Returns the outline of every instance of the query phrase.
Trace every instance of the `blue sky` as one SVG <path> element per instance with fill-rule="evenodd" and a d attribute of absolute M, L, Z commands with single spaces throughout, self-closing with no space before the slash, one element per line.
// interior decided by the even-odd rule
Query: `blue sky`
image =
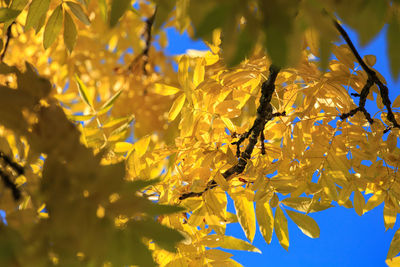
<path fill-rule="evenodd" d="M 343 207 L 336 207 L 310 215 L 319 223 L 321 231 L 320 239 L 312 239 L 302 234 L 295 224 L 288 218 L 290 243 L 289 252 L 285 251 L 279 244 L 275 235 L 271 244 L 266 244 L 258 230 L 253 244 L 261 250 L 263 254 L 237 251 L 229 251 L 235 255 L 234 259 L 245 266 L 263 266 L 272 265 L 276 267 L 281 266 L 379 266 L 385 266 L 385 259 L 395 230 L 389 230 L 385 232 L 383 221 L 383 204 L 362 216 L 358 216 L 353 209 L 347 209 Z M 399 81 L 395 82 L 390 75 L 388 57 L 386 52 L 385 29 L 366 47 L 360 47 L 355 33 L 350 29 L 346 29 L 362 57 L 373 53 L 377 58 L 377 62 L 374 67 L 386 78 L 392 102 L 398 94 Z M 196 49 L 203 50 L 207 49 L 206 45 L 200 41 L 192 41 L 185 32 L 182 36 L 171 28 L 167 28 L 167 33 L 170 45 L 166 48 L 166 54 L 173 55 L 185 53 L 186 49 Z M 239 224 L 228 225 L 226 234 L 245 239 L 245 236 Z M 367 107 L 373 115 L 377 110 L 376 105 L 371 101 L 367 101 Z M 235 212 L 231 201 L 228 205 L 228 211 Z M 394 229 L 398 228 L 400 224 L 396 223 Z"/>

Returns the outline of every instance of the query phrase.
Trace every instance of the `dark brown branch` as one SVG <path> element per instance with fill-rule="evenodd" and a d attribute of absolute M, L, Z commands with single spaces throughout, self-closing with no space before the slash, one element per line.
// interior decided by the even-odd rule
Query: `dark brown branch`
<path fill-rule="evenodd" d="M 275 90 L 275 81 L 280 69 L 275 66 L 271 65 L 268 79 L 262 84 L 261 97 L 259 101 L 259 106 L 257 110 L 257 116 L 254 122 L 252 127 L 246 135 L 248 135 L 248 143 L 244 151 L 240 153 L 240 155 L 237 163 L 233 166 L 221 174 L 226 180 L 230 180 L 233 175 L 242 173 L 247 165 L 247 161 L 251 158 L 251 155 L 256 144 L 267 122 L 274 118 L 273 109 L 270 103 L 273 93 Z M 181 200 L 192 197 L 201 196 L 204 192 L 217 186 L 216 180 L 211 180 L 208 184 L 204 191 L 200 192 L 191 192 L 183 194 L 178 198 Z"/>
<path fill-rule="evenodd" d="M 13 161 L 5 154 L 1 151 L 0 152 L 0 158 L 3 159 L 4 162 L 17 172 L 18 175 L 20 175 L 24 174 L 24 170 L 23 167 Z"/>
<path fill-rule="evenodd" d="M 9 188 L 11 190 L 14 200 L 17 201 L 19 200 L 21 196 L 21 192 L 20 191 L 15 184 L 11 180 L 8 174 L 0 169 L 0 176 L 3 183 L 5 187 Z M 11 167 L 18 175 L 23 175 L 24 171 L 23 167 L 13 161 L 6 155 L 1 151 L 0 152 L 0 158 L 4 161 L 4 165 L 7 166 Z"/>
<path fill-rule="evenodd" d="M 17 201 L 19 200 L 21 196 L 21 192 L 20 191 L 17 187 L 11 180 L 9 176 L 4 172 L 1 169 L 0 171 L 0 176 L 5 187 L 9 188 L 11 190 L 14 200 Z"/>
<path fill-rule="evenodd" d="M 387 118 L 393 125 L 388 127 L 384 130 L 384 133 L 388 132 L 394 127 L 400 129 L 400 126 L 394 116 L 391 106 L 391 102 L 389 98 L 389 91 L 386 85 L 380 80 L 376 74 L 363 60 L 359 54 L 344 28 L 335 20 L 332 20 L 336 28 L 340 33 L 343 39 L 344 39 L 364 71 L 367 73 L 368 77 L 367 83 L 362 90 L 361 94 L 359 95 L 360 99 L 358 108 L 354 109 L 347 113 L 341 115 L 340 118 L 343 119 L 354 115 L 359 111 L 363 112 L 364 115 L 371 125 L 373 121 L 370 115 L 365 108 L 366 99 L 371 87 L 375 84 L 377 85 L 380 91 L 381 96 L 383 105 L 387 108 Z"/>
<path fill-rule="evenodd" d="M 6 42 L 3 50 L 0 56 L 0 62 L 2 62 L 8 49 L 10 40 L 12 39 L 12 27 L 14 23 L 15 25 L 15 22 L 13 22 L 8 26 L 6 36 Z"/>
<path fill-rule="evenodd" d="M 148 57 L 149 50 L 151 46 L 152 36 L 152 27 L 154 23 L 156 14 L 157 12 L 157 5 L 152 16 L 151 17 L 146 19 L 145 22 L 145 27 L 144 31 L 142 35 L 143 36 L 145 37 L 145 47 L 141 53 L 133 59 L 130 65 L 129 64 L 129 69 L 132 70 L 134 66 L 137 62 L 138 60 L 143 59 L 143 63 L 142 68 L 144 74 L 147 75 L 147 70 L 146 68 L 148 64 L 149 56 Z"/>

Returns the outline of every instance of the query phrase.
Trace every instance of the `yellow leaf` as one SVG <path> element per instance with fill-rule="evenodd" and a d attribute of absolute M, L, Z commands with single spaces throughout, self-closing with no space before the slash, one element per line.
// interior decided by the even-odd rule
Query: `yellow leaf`
<path fill-rule="evenodd" d="M 399 94 L 393 102 L 392 106 L 393 108 L 397 108 L 400 107 L 400 96 Z"/>
<path fill-rule="evenodd" d="M 221 190 L 222 189 L 217 189 L 217 188 L 213 190 L 209 190 L 205 192 L 204 197 L 205 202 L 210 211 L 212 211 L 212 214 L 216 215 L 220 220 L 225 218 L 226 209 L 227 201 L 226 193 Z"/>
<path fill-rule="evenodd" d="M 143 156 L 146 152 L 150 142 L 151 138 L 151 136 L 146 136 L 137 141 L 134 145 L 136 155 L 139 157 Z"/>
<path fill-rule="evenodd" d="M 284 214 L 281 208 L 279 206 L 276 208 L 274 224 L 275 232 L 278 238 L 279 242 L 284 249 L 288 250 L 289 244 L 289 239 L 288 226 L 287 219 Z"/>
<path fill-rule="evenodd" d="M 200 243 L 208 247 L 215 248 L 215 247 L 219 247 L 227 249 L 240 250 L 261 253 L 261 251 L 260 250 L 249 243 L 241 239 L 236 238 L 232 236 L 227 236 L 213 234 L 213 235 L 206 235 Z"/>
<path fill-rule="evenodd" d="M 333 180 L 330 178 L 332 177 L 324 176 L 323 175 L 322 180 L 323 189 L 326 195 L 330 197 L 329 198 L 335 201 L 337 201 L 338 194 L 337 193 L 336 187 Z"/>
<path fill-rule="evenodd" d="M 388 259 L 386 260 L 386 264 L 390 267 L 399 267 L 400 265 L 400 256 L 390 259 Z"/>
<path fill-rule="evenodd" d="M 397 255 L 400 251 L 400 229 L 398 229 L 395 234 L 391 242 L 389 250 L 387 255 L 387 259 L 391 259 Z"/>
<path fill-rule="evenodd" d="M 178 66 L 178 75 L 179 83 L 183 86 L 185 86 L 188 79 L 189 57 L 188 59 L 188 56 L 185 55 L 180 58 Z"/>
<path fill-rule="evenodd" d="M 240 224 L 248 240 L 253 241 L 255 234 L 256 227 L 255 214 L 253 202 L 254 196 L 254 192 L 247 188 L 233 194 L 232 195 L 232 199 L 234 200 L 234 204 L 237 216 Z"/>
<path fill-rule="evenodd" d="M 227 128 L 231 131 L 233 130 L 234 132 L 236 129 L 236 127 L 235 126 L 230 119 L 225 117 L 221 117 L 221 119 L 224 123 Z"/>
<path fill-rule="evenodd" d="M 193 132 L 194 124 L 194 117 L 193 112 L 189 112 L 191 111 L 184 113 L 183 118 L 181 122 L 181 136 L 184 137 L 191 136 Z"/>
<path fill-rule="evenodd" d="M 114 152 L 119 153 L 125 153 L 129 151 L 133 148 L 133 144 L 126 142 L 117 142 L 116 144 L 115 142 L 114 148 Z"/>
<path fill-rule="evenodd" d="M 367 55 L 363 58 L 365 62 L 365 63 L 371 67 L 375 65 L 376 61 L 376 56 L 374 55 Z"/>
<path fill-rule="evenodd" d="M 365 204 L 365 200 L 362 194 L 356 189 L 354 192 L 354 198 L 353 202 L 354 204 L 354 208 L 356 212 L 359 216 L 363 215 L 363 211 Z"/>
<path fill-rule="evenodd" d="M 341 190 L 339 194 L 338 200 L 338 204 L 340 205 L 344 205 L 349 198 L 353 190 L 353 188 L 351 184 L 346 184 Z"/>
<path fill-rule="evenodd" d="M 210 249 L 205 251 L 205 254 L 208 259 L 211 259 L 216 261 L 219 260 L 224 260 L 229 258 L 233 256 L 233 254 L 226 252 L 225 252 L 221 250 L 214 249 Z"/>
<path fill-rule="evenodd" d="M 371 210 L 376 207 L 380 205 L 385 199 L 387 195 L 386 192 L 382 191 L 377 191 L 373 196 L 369 198 L 363 210 L 363 214 L 364 213 Z"/>
<path fill-rule="evenodd" d="M 241 110 L 236 107 L 241 103 L 239 101 L 235 100 L 227 100 L 218 104 L 215 109 L 215 112 L 219 114 L 228 118 L 234 118 L 239 116 L 241 112 Z"/>
<path fill-rule="evenodd" d="M 154 87 L 155 94 L 156 93 L 160 95 L 168 96 L 169 95 L 173 95 L 181 91 L 179 88 L 172 86 L 171 86 L 164 84 L 156 83 Z"/>
<path fill-rule="evenodd" d="M 168 120 L 171 121 L 172 121 L 177 117 L 181 110 L 185 102 L 186 98 L 185 94 L 181 94 L 173 103 L 173 104 L 169 112 L 168 116 Z"/>
<path fill-rule="evenodd" d="M 393 228 L 396 221 L 397 213 L 396 209 L 391 200 L 388 196 L 385 201 L 384 212 L 383 210 L 384 218 L 384 222 L 386 230 Z"/>
<path fill-rule="evenodd" d="M 312 199 L 307 197 L 292 197 L 282 200 L 282 204 L 303 212 L 308 212 L 312 203 Z"/>
<path fill-rule="evenodd" d="M 274 219 L 273 215 L 272 210 L 268 202 L 265 198 L 263 198 L 256 202 L 256 213 L 257 219 L 259 226 L 260 231 L 266 242 L 269 244 L 271 243 L 274 225 Z"/>
<path fill-rule="evenodd" d="M 314 219 L 307 215 L 296 212 L 290 210 L 286 210 L 286 211 L 289 216 L 296 224 L 303 233 L 308 236 L 312 238 L 318 238 L 320 234 L 320 230 L 318 225 L 315 221 Z"/>
<path fill-rule="evenodd" d="M 198 59 L 194 70 L 193 77 L 193 83 L 196 88 L 204 79 L 205 71 L 204 63 L 203 65 L 204 60 L 205 59 L 201 58 L 199 59 Z"/>
<path fill-rule="evenodd" d="M 82 81 L 77 74 L 76 76 L 75 74 L 75 78 L 77 82 L 78 88 L 78 92 L 79 90 L 80 95 L 83 100 L 88 106 L 93 107 L 93 102 L 92 97 L 90 97 L 89 91 L 85 84 Z"/>
<path fill-rule="evenodd" d="M 215 176 L 214 177 L 215 182 L 225 191 L 227 191 L 229 188 L 229 184 L 226 180 L 222 175 L 220 172 L 217 172 Z"/>

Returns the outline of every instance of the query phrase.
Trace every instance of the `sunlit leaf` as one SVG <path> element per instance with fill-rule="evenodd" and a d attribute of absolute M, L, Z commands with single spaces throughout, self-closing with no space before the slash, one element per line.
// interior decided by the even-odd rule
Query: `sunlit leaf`
<path fill-rule="evenodd" d="M 180 89 L 175 87 L 163 84 L 156 83 L 154 89 L 157 94 L 168 96 L 169 95 L 173 95 L 179 92 L 180 90 Z"/>
<path fill-rule="evenodd" d="M 247 239 L 251 242 L 253 241 L 255 234 L 256 227 L 255 214 L 253 203 L 254 193 L 250 190 L 244 190 L 237 193 L 235 193 L 232 197 L 234 201 L 234 204 L 238 219 L 241 226 L 246 235 Z"/>
<path fill-rule="evenodd" d="M 114 103 L 118 98 L 122 92 L 123 91 L 122 89 L 117 92 L 108 100 L 101 106 L 98 112 L 100 113 L 104 110 L 108 110 Z"/>
<path fill-rule="evenodd" d="M 278 206 L 276 209 L 275 213 L 274 226 L 275 232 L 280 244 L 284 249 L 288 250 L 289 244 L 289 239 L 288 226 L 287 219 L 284 214 L 281 208 Z"/>
<path fill-rule="evenodd" d="M 84 83 L 81 80 L 77 74 L 75 77 L 78 87 L 79 92 L 82 99 L 88 106 L 93 107 L 93 101 L 89 95 L 88 89 Z"/>
<path fill-rule="evenodd" d="M 174 101 L 172 106 L 168 114 L 168 119 L 169 121 L 173 121 L 178 115 L 182 109 L 183 106 L 185 102 L 186 98 L 185 94 L 180 94 L 182 95 L 178 96 L 176 100 Z"/>
<path fill-rule="evenodd" d="M 139 157 L 143 156 L 145 153 L 149 145 L 151 138 L 151 136 L 146 136 L 138 141 L 134 144 L 135 150 L 138 156 Z"/>
<path fill-rule="evenodd" d="M 256 212 L 257 220 L 259 225 L 260 231 L 266 242 L 269 244 L 271 243 L 274 225 L 274 219 L 273 215 L 272 210 L 268 202 L 264 202 L 262 198 L 261 200 L 257 201 L 256 204 Z"/>
<path fill-rule="evenodd" d="M 318 225 L 315 221 L 314 219 L 307 215 L 296 212 L 290 210 L 286 210 L 286 211 L 289 216 L 296 224 L 303 233 L 308 236 L 312 238 L 318 238 L 320 234 L 320 230 Z"/>

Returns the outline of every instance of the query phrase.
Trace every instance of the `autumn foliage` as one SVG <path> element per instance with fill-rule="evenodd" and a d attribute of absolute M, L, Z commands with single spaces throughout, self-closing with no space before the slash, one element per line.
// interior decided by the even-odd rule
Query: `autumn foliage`
<path fill-rule="evenodd" d="M 377 58 L 372 55 L 359 55 L 341 25 L 345 23 L 357 30 L 364 45 L 387 25 L 387 41 L 393 78 L 400 77 L 400 2 L 394 1 L 232 0 L 156 0 L 150 1 L 112 0 L 2 0 L 0 10 L 0 18 L 2 38 L 0 60 L 0 206 L 2 217 L 0 228 L 0 266 L 153 266 L 239 266 L 224 249 L 260 252 L 252 243 L 258 229 L 268 244 L 274 232 L 284 249 L 290 248 L 288 220 L 292 220 L 307 237 L 318 238 L 321 232 L 311 214 L 340 205 L 353 210 L 360 216 L 382 204 L 384 208 L 383 221 L 387 229 L 394 227 L 400 208 L 400 182 L 397 176 L 400 157 L 398 145 L 400 97 L 390 100 L 385 79 L 373 67 Z M 165 30 L 168 26 L 206 41 L 209 51 L 190 51 L 180 56 L 167 56 L 164 52 L 168 42 Z M 400 228 L 395 234 L 387 256 L 387 264 L 399 264 Z M 226 225 L 239 222 L 248 240 L 225 235 Z M 380 112 L 372 115 L 365 104 L 375 101 Z M 227 212 L 228 199 L 233 200 L 236 213 Z M 334 45 L 341 39 L 344 45 Z"/>

